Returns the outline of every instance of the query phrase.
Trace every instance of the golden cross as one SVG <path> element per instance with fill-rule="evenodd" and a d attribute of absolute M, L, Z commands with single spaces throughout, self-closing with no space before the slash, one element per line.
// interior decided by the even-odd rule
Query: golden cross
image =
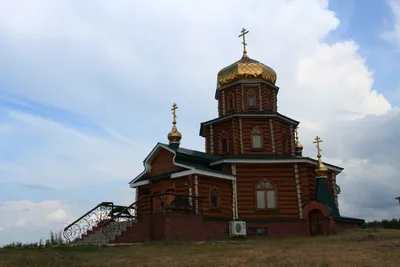
<path fill-rule="evenodd" d="M 237 37 L 243 37 L 243 41 L 242 43 L 244 48 L 243 52 L 246 53 L 247 53 L 246 48 L 247 43 L 245 41 L 245 36 L 248 32 L 249 34 L 249 31 L 243 28 L 242 29 L 241 34 Z"/>
<path fill-rule="evenodd" d="M 298 139 L 299 139 L 298 136 L 298 128 L 300 127 L 296 127 L 295 130 L 295 138 Z"/>
<path fill-rule="evenodd" d="M 318 151 L 318 155 L 319 157 L 321 156 L 320 152 L 323 150 L 320 149 L 320 145 L 319 144 L 324 141 L 319 138 L 321 137 L 316 136 L 315 140 L 316 141 L 312 142 L 316 144 L 316 147 Z"/>
<path fill-rule="evenodd" d="M 173 113 L 173 123 L 176 123 L 176 119 L 177 115 L 176 117 L 176 111 L 178 107 L 175 103 L 174 103 L 171 110 Z"/>

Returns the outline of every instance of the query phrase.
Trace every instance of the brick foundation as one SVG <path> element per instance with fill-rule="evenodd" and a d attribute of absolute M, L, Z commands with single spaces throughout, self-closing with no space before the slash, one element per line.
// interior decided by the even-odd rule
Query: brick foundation
<path fill-rule="evenodd" d="M 185 241 L 220 240 L 229 238 L 229 221 L 223 221 L 204 220 L 201 215 L 193 215 L 168 213 L 164 214 L 144 215 L 140 220 L 120 236 L 119 235 L 113 243 L 129 243 L 170 240 Z M 310 231 L 309 222 L 306 220 L 295 222 L 247 222 L 247 228 L 266 228 L 266 233 L 256 234 L 252 234 L 248 231 L 248 238 L 263 238 L 268 237 L 273 238 L 295 236 L 310 236 Z M 324 219 L 320 224 L 324 235 L 335 234 L 351 229 L 361 228 L 361 225 L 334 222 L 332 225 L 330 219 Z"/>

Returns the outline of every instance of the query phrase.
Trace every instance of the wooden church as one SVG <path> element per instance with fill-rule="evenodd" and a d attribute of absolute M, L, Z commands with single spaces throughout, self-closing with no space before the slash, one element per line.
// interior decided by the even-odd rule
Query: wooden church
<path fill-rule="evenodd" d="M 297 130 L 299 122 L 278 112 L 277 102 L 279 89 L 276 85 L 277 75 L 273 69 L 249 57 L 246 50 L 245 34 L 249 32 L 243 29 L 242 34 L 244 49 L 242 59 L 222 69 L 218 74 L 215 98 L 218 102 L 218 117 L 200 124 L 200 136 L 205 137 L 205 153 L 180 147 L 181 134 L 177 128 L 176 114 L 177 106 L 173 105 L 173 126 L 168 136 L 169 144 L 158 143 L 144 160 L 144 171 L 130 182 L 130 188 L 136 188 L 136 199 L 132 205 L 125 207 L 112 206 L 113 213 L 91 232 L 99 231 L 108 236 L 106 243 L 126 243 L 168 239 L 181 240 L 207 240 L 238 236 L 257 237 L 274 237 L 294 235 L 306 236 L 337 233 L 349 228 L 358 228 L 364 224 L 364 220 L 340 216 L 338 202 L 339 187 L 336 183 L 336 176 L 342 172 L 343 168 L 322 162 L 320 148 L 321 138 L 315 137 L 317 160 L 302 155 L 303 146 L 299 142 Z M 121 225 L 124 221 L 130 221 L 116 234 L 110 234 L 117 225 Z"/>

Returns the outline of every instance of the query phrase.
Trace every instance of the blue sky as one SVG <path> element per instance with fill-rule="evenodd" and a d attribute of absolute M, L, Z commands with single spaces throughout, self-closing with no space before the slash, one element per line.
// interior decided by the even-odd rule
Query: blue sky
<path fill-rule="evenodd" d="M 316 134 L 323 136 L 326 160 L 344 167 L 346 171 L 337 179 L 342 191 L 340 198 L 341 210 L 349 215 L 376 218 L 394 217 L 398 210 L 393 199 L 400 188 L 391 184 L 399 169 L 392 161 L 397 159 L 393 149 L 397 144 L 386 144 L 400 131 L 397 125 L 400 100 L 399 55 L 400 34 L 395 30 L 400 18 L 400 1 L 290 0 L 250 1 L 244 9 L 239 1 L 213 3 L 209 0 L 196 3 L 173 1 L 167 4 L 157 0 L 141 3 L 97 1 L 95 7 L 78 1 L 0 1 L 0 212 L 7 210 L 9 216 L 0 218 L 0 244 L 18 239 L 24 241 L 37 240 L 51 229 L 61 229 L 73 219 L 101 201 L 129 204 L 134 200 L 134 192 L 127 183 L 143 170 L 142 160 L 157 142 L 164 142 L 171 127 L 170 105 L 178 103 L 178 128 L 183 134 L 182 147 L 204 150 L 204 141 L 198 135 L 199 123 L 216 117 L 217 111 L 214 95 L 217 71 L 241 58 L 241 44 L 237 36 L 243 27 L 250 30 L 247 40 L 249 55 L 274 68 L 278 72 L 279 112 L 302 122 L 300 133 L 307 157 L 315 154 L 311 141 Z M 360 204 L 361 197 L 370 198 L 372 188 L 380 188 L 376 194 L 388 195 L 387 200 L 369 205 Z M 367 148 L 387 148 L 381 158 L 374 157 Z M 50 222 L 42 217 L 54 213 L 62 216 Z M 31 207 L 32 213 L 22 212 L 25 206 Z M 361 182 L 365 187 L 362 192 L 356 192 Z M 29 224 L 36 226 L 34 231 L 27 231 Z"/>
<path fill-rule="evenodd" d="M 380 92 L 391 99 L 391 103 L 398 106 L 400 102 L 400 97 L 393 96 L 394 92 L 399 89 L 399 80 L 396 74 L 400 71 L 400 67 L 397 63 L 400 58 L 398 51 L 398 44 L 387 40 L 382 36 L 387 32 L 392 30 L 395 23 L 395 17 L 390 6 L 387 1 L 375 0 L 365 1 L 357 0 L 359 1 L 352 0 L 348 1 L 344 0 L 337 0 L 333 1 L 329 1 L 329 6 L 337 15 L 341 21 L 338 29 L 327 37 L 327 40 L 331 41 L 347 39 L 355 40 L 360 46 L 360 54 L 367 59 L 366 63 L 371 70 L 374 70 L 374 87 Z"/>

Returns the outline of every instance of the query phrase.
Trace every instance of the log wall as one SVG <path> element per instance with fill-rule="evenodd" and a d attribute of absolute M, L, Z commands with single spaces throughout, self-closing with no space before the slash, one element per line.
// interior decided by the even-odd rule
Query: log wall
<path fill-rule="evenodd" d="M 289 164 L 269 165 L 267 169 L 260 164 L 256 165 L 236 164 L 237 180 L 237 186 L 238 208 L 239 218 L 260 218 L 299 217 L 298 204 L 295 179 L 294 176 L 294 168 L 293 164 Z M 256 211 L 256 205 L 255 186 L 264 179 L 265 179 L 273 183 L 277 189 L 276 193 L 277 197 L 277 209 L 269 211 Z"/>
<path fill-rule="evenodd" d="M 200 197 L 205 197 L 201 200 L 203 211 L 203 215 L 213 217 L 233 218 L 232 207 L 232 181 L 223 179 L 219 179 L 198 175 L 198 193 Z M 220 202 L 220 208 L 216 210 L 210 209 L 209 195 L 210 191 L 213 187 L 217 188 L 219 192 Z"/>
<path fill-rule="evenodd" d="M 277 111 L 276 106 L 277 97 L 276 96 L 276 90 L 269 86 L 265 84 L 237 84 L 223 89 L 219 91 L 217 95 L 218 105 L 218 113 L 219 117 L 220 117 L 237 112 L 255 111 Z M 247 96 L 249 91 L 253 91 L 255 99 L 255 106 L 251 107 L 247 104 L 248 100 Z M 233 93 L 234 103 L 234 108 L 230 110 L 229 103 L 229 95 Z"/>
<path fill-rule="evenodd" d="M 164 149 L 161 149 L 152 161 L 151 164 L 151 170 L 149 174 L 150 176 L 154 176 L 167 172 L 177 171 L 180 170 L 184 170 L 184 168 L 174 165 L 173 160 L 174 154 L 171 152 Z"/>

